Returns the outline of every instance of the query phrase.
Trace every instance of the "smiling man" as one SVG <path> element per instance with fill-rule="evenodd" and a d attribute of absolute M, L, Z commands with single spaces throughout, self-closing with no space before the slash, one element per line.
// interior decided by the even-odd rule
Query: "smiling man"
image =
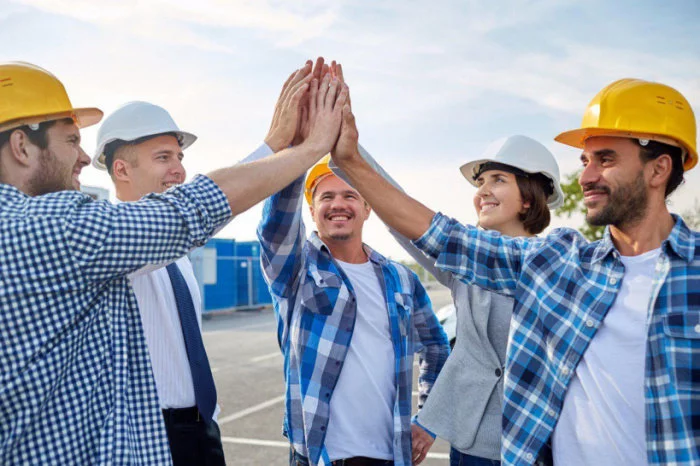
<path fill-rule="evenodd" d="M 689 103 L 676 89 L 657 83 L 625 78 L 608 85 L 595 96 L 585 112 L 581 128 L 560 134 L 555 140 L 583 149 L 581 181 L 589 223 L 607 226 L 603 240 L 590 243 L 578 232 L 564 227 L 539 238 L 512 238 L 465 225 L 431 210 L 392 186 L 365 161 L 358 150 L 354 116 L 346 106 L 343 126 L 333 156 L 339 167 L 384 221 L 434 260 L 436 268 L 453 273 L 464 282 L 516 298 L 505 371 L 502 458 L 505 465 L 529 465 L 553 459 L 554 465 L 700 465 L 700 237 L 678 216 L 670 213 L 665 200 L 682 183 L 684 170 L 691 170 L 698 162 L 695 118 Z"/>
<path fill-rule="evenodd" d="M 165 267 L 139 271 L 129 276 L 137 300 L 149 352 L 159 400 L 163 415 L 174 465 L 225 465 L 224 455 L 216 418 L 216 391 L 211 370 L 201 336 L 202 298 L 189 258 L 185 256 Z M 115 186 L 117 199 L 122 202 L 136 201 L 151 193 L 161 193 L 186 181 L 186 172 L 182 162 L 185 150 L 197 139 L 195 135 L 180 130 L 169 113 L 161 107 L 150 103 L 137 101 L 125 104 L 105 119 L 98 132 L 96 154 L 92 163 L 99 169 L 107 170 Z"/>
<path fill-rule="evenodd" d="M 294 141 L 277 138 L 281 153 L 254 162 L 227 166 L 161 193 L 151 193 L 139 201 L 114 204 L 95 200 L 78 190 L 77 176 L 89 160 L 80 146 L 79 129 L 99 122 L 103 113 L 95 108 L 73 108 L 63 84 L 49 72 L 29 63 L 1 63 L 0 74 L 0 288 L 0 464 L 76 464 L 171 465 L 171 456 L 136 299 L 127 276 L 149 265 L 168 264 L 203 244 L 231 219 L 296 179 L 331 149 L 337 137 L 347 89 L 331 84 L 308 124 L 308 136 L 299 145 L 289 146 Z M 174 273 L 172 277 L 175 304 L 188 312 L 179 312 L 188 358 L 197 357 L 197 374 L 191 365 L 192 380 L 204 381 L 206 361 L 203 349 L 188 347 L 200 331 L 185 278 Z M 276 128 L 298 127 L 299 103 L 308 92 L 311 62 L 293 73 L 283 87 L 273 119 L 273 136 Z M 195 389 L 195 402 L 206 423 L 216 402 L 212 391 Z M 165 186 L 182 179 L 182 175 L 166 174 L 156 184 Z M 181 149 L 177 141 L 169 151 L 178 159 Z"/>
<path fill-rule="evenodd" d="M 411 465 L 411 424 L 413 353 L 419 350 L 419 409 L 424 402 L 449 352 L 447 338 L 432 310 L 430 300 L 415 274 L 405 267 L 387 259 L 362 242 L 362 229 L 371 209 L 358 192 L 331 172 L 327 157 L 311 169 L 306 179 L 300 178 L 267 201 L 258 231 L 262 246 L 262 261 L 278 318 L 278 339 L 285 358 L 286 401 L 285 432 L 292 446 L 291 465 Z M 302 191 L 317 229 L 307 240 L 302 219 Z"/>

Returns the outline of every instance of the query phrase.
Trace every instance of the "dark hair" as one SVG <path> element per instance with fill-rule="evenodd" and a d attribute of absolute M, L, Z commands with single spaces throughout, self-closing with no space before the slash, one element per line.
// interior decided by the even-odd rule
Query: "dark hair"
<path fill-rule="evenodd" d="M 547 177 L 540 173 L 534 173 L 527 176 L 515 176 L 523 203 L 529 203 L 529 208 L 526 209 L 524 213 L 519 214 L 519 219 L 522 223 L 526 231 L 532 234 L 540 234 L 550 223 L 551 217 L 550 210 L 547 204 L 548 196 L 553 192 L 552 185 L 552 181 Z"/>
<path fill-rule="evenodd" d="M 65 118 L 63 119 L 47 121 L 39 123 L 37 129 L 32 129 L 29 125 L 25 125 L 10 129 L 0 133 L 0 149 L 9 142 L 10 137 L 13 132 L 17 130 L 23 131 L 27 136 L 31 143 L 39 147 L 40 149 L 45 150 L 48 146 L 48 142 L 47 131 L 59 121 L 72 123 L 74 121 L 70 118 Z"/>
<path fill-rule="evenodd" d="M 672 168 L 665 190 L 665 197 L 667 197 L 678 188 L 679 185 L 684 182 L 684 175 L 682 155 L 682 148 L 674 146 L 656 141 L 650 141 L 645 145 L 640 144 L 639 139 L 632 139 L 640 148 L 640 158 L 644 164 L 659 157 L 664 154 L 668 154 L 671 158 L 672 162 Z"/>
<path fill-rule="evenodd" d="M 136 139 L 132 141 L 128 141 L 117 139 L 106 144 L 103 150 L 105 157 L 105 165 L 109 174 L 112 175 L 113 171 L 113 164 L 117 150 L 122 147 L 132 147 L 140 144 L 150 139 L 160 136 L 173 136 L 178 140 L 178 144 L 182 147 L 182 142 L 175 132 L 167 132 L 166 133 L 162 133 L 144 136 Z"/>

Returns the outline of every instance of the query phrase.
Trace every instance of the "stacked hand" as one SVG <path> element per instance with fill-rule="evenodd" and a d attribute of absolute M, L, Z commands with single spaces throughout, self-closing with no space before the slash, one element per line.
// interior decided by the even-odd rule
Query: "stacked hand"
<path fill-rule="evenodd" d="M 333 73 L 330 66 L 324 64 L 323 58 L 319 58 L 312 70 L 312 61 L 307 61 L 305 66 L 291 74 L 284 85 L 276 106 L 270 129 L 265 141 L 272 150 L 278 152 L 291 144 L 296 145 L 304 144 L 321 155 L 327 154 L 335 146 L 339 134 L 344 111 L 348 98 L 348 88 L 342 81 L 342 69 L 340 80 L 335 71 L 338 67 L 333 61 Z"/>

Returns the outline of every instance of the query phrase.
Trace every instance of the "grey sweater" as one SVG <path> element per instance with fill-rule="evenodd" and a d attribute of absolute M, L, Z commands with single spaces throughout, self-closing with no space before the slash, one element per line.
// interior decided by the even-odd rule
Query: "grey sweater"
<path fill-rule="evenodd" d="M 450 288 L 457 313 L 456 343 L 417 418 L 419 423 L 463 453 L 496 460 L 500 459 L 503 393 L 503 372 L 509 327 L 514 299 L 457 281 L 451 273 L 439 270 L 434 265 L 434 260 L 427 257 L 406 238 L 392 231 L 394 236 L 409 254 L 441 283 Z"/>

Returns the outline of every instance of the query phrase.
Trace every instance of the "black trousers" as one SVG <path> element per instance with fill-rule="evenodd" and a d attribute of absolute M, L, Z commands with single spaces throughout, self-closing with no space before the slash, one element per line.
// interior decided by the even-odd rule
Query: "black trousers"
<path fill-rule="evenodd" d="M 202 420 L 196 407 L 191 408 L 163 410 L 163 414 L 173 462 L 173 466 L 225 466 L 224 452 L 222 447 L 220 431 L 216 422 L 212 421 L 206 423 Z"/>

